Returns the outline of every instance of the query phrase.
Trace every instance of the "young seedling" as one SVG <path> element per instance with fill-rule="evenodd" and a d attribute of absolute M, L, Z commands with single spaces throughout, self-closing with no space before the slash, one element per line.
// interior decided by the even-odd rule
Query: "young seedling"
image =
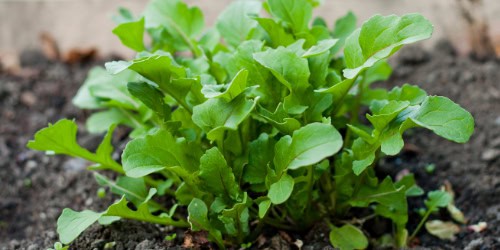
<path fill-rule="evenodd" d="M 405 45 L 429 38 L 433 30 L 431 23 L 419 14 L 374 16 L 357 29 L 355 16 L 351 13 L 339 19 L 331 29 L 322 18 L 312 19 L 312 11 L 317 1 L 301 0 L 234 1 L 222 12 L 213 28 L 205 29 L 203 15 L 199 8 L 188 6 L 180 0 L 153 0 L 140 18 L 123 9 L 117 17 L 118 27 L 112 31 L 124 44 L 138 53 L 134 60 L 106 62 L 106 69 L 94 68 L 72 102 L 80 108 L 98 110 L 87 121 L 87 130 L 96 133 L 107 132 L 97 150 L 93 153 L 77 144 L 77 127 L 75 121 L 64 119 L 39 131 L 28 145 L 32 149 L 82 158 L 96 163 L 88 169 L 94 172 L 97 183 L 122 198 L 102 212 L 64 210 L 57 223 L 61 243 L 68 244 L 93 223 L 109 224 L 123 218 L 208 232 L 209 239 L 221 248 L 253 242 L 264 227 L 306 231 L 319 222 L 325 221 L 331 225 L 330 243 L 342 249 L 366 248 L 369 242 L 360 223 L 352 225 L 352 207 L 371 211 L 371 218 L 381 217 L 391 220 L 394 225 L 393 243 L 400 248 L 406 244 L 408 213 L 407 197 L 423 194 L 411 174 L 395 182 L 391 177 L 377 178 L 374 167 L 381 157 L 397 155 L 404 148 L 403 133 L 413 127 L 425 128 L 451 141 L 465 144 L 475 128 L 472 115 L 446 97 L 430 96 L 419 87 L 407 84 L 388 90 L 371 88 L 373 82 L 387 80 L 393 70 L 385 60 Z M 111 156 L 114 151 L 111 140 L 116 125 L 131 127 L 130 140 L 118 161 Z M 169 208 L 157 201 L 157 196 L 167 196 L 176 202 Z M 98 173 L 113 170 L 119 177 L 110 179 Z M 144 44 L 144 35 L 149 35 L 150 44 Z"/>

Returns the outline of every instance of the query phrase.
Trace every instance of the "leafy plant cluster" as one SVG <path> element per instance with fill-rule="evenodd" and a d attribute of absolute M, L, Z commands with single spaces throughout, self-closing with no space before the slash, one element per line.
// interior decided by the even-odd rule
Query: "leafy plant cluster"
<path fill-rule="evenodd" d="M 397 181 L 388 176 L 379 180 L 374 168 L 380 157 L 397 155 L 403 148 L 403 133 L 410 128 L 421 127 L 454 142 L 465 143 L 474 130 L 473 116 L 446 97 L 428 95 L 419 87 L 406 84 L 391 90 L 372 88 L 371 83 L 388 79 L 392 69 L 385 60 L 405 45 L 429 38 L 433 30 L 431 23 L 419 14 L 375 16 L 356 29 L 356 17 L 351 13 L 337 20 L 332 30 L 323 18 L 312 18 L 312 10 L 318 3 L 312 0 L 233 1 L 219 16 L 214 28 L 206 29 L 200 8 L 188 6 L 180 0 L 153 0 L 139 19 L 123 8 L 115 19 L 119 24 L 113 31 L 124 44 L 138 53 L 134 60 L 108 62 L 104 68 L 94 68 L 72 102 L 79 108 L 97 110 L 87 121 L 87 129 L 95 134 L 108 131 L 95 153 L 81 147 L 76 139 L 78 129 L 75 121 L 64 119 L 39 131 L 27 146 L 33 149 L 79 157 L 95 163 L 91 167 L 98 184 L 123 197 L 103 212 L 64 210 L 57 223 L 61 243 L 68 244 L 93 223 L 108 224 L 123 218 L 206 231 L 212 241 L 220 247 L 251 242 L 265 226 L 288 230 L 308 229 L 315 223 L 326 221 L 331 227 L 330 239 L 332 244 L 343 249 L 367 248 L 368 239 L 354 208 L 366 208 L 371 217 L 387 218 L 395 226 L 390 240 L 398 247 L 407 243 L 408 197 L 424 194 L 410 174 Z M 131 127 L 131 138 L 119 159 L 113 158 L 112 136 L 116 125 Z M 159 196 L 167 196 L 172 203 L 162 204 L 157 201 Z M 117 178 L 106 177 L 101 171 L 116 171 Z M 151 44 L 144 44 L 146 34 Z"/>

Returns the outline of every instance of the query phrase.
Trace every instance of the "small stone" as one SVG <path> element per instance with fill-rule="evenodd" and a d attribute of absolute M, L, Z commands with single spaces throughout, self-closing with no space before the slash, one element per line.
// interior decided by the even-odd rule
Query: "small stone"
<path fill-rule="evenodd" d="M 482 153 L 481 158 L 484 161 L 490 161 L 495 159 L 499 157 L 500 155 L 500 150 L 498 149 L 487 149 Z"/>
<path fill-rule="evenodd" d="M 154 243 L 148 240 L 145 240 L 136 245 L 135 250 L 144 250 L 153 249 L 155 245 L 154 244 Z"/>
<path fill-rule="evenodd" d="M 47 237 L 50 238 L 54 238 L 56 235 L 57 234 L 53 231 L 48 231 L 47 233 Z"/>
<path fill-rule="evenodd" d="M 105 246 L 106 242 L 106 241 L 102 239 L 98 239 L 91 243 L 91 249 L 101 249 Z"/>
<path fill-rule="evenodd" d="M 31 160 L 29 160 L 26 164 L 25 166 L 26 170 L 30 171 L 30 170 L 34 169 L 37 165 L 37 163 L 35 161 Z"/>
<path fill-rule="evenodd" d="M 89 198 L 85 200 L 85 206 L 89 206 L 93 203 L 93 199 L 91 198 Z"/>
<path fill-rule="evenodd" d="M 63 167 L 66 171 L 71 172 L 79 172 L 85 170 L 88 165 L 88 162 L 82 159 L 77 158 L 73 158 L 68 160 L 63 163 Z"/>
<path fill-rule="evenodd" d="M 15 248 L 19 247 L 20 244 L 18 240 L 11 240 L 9 243 L 10 246 Z"/>
<path fill-rule="evenodd" d="M 28 107 L 31 107 L 37 103 L 37 97 L 31 92 L 26 91 L 21 94 L 20 101 L 22 104 Z"/>
<path fill-rule="evenodd" d="M 494 139 L 490 142 L 490 146 L 493 147 L 500 147 L 500 137 L 496 137 L 498 138 Z"/>
<path fill-rule="evenodd" d="M 29 246 L 28 246 L 27 250 L 36 250 L 40 249 L 38 245 L 37 244 L 33 244 Z"/>
<path fill-rule="evenodd" d="M 500 116 L 496 118 L 495 123 L 495 124 L 500 126 Z"/>
<path fill-rule="evenodd" d="M 482 246 L 484 245 L 484 241 L 483 238 L 479 238 L 474 240 L 473 240 L 463 249 L 466 250 L 472 250 L 481 249 L 481 245 Z"/>

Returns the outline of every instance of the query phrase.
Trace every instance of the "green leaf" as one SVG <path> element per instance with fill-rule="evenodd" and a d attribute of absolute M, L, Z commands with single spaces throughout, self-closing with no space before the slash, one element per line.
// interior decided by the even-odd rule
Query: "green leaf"
<path fill-rule="evenodd" d="M 60 242 L 64 244 L 69 244 L 74 240 L 85 230 L 97 221 L 102 215 L 102 213 L 97 213 L 92 211 L 86 210 L 81 212 L 77 212 L 68 208 L 65 208 L 60 216 L 57 221 L 57 232 L 59 235 Z"/>
<path fill-rule="evenodd" d="M 284 109 L 283 104 L 279 103 L 274 113 L 272 113 L 264 108 L 260 106 L 256 107 L 260 116 L 273 125 L 278 130 L 285 134 L 292 134 L 293 132 L 301 127 L 301 123 L 294 118 L 290 117 Z"/>
<path fill-rule="evenodd" d="M 332 50 L 332 54 L 334 54 L 338 52 L 344 46 L 346 38 L 356 29 L 357 21 L 357 19 L 355 15 L 350 11 L 345 15 L 337 20 L 336 20 L 332 34 L 333 37 L 339 40 Z"/>
<path fill-rule="evenodd" d="M 294 185 L 294 178 L 286 174 L 285 174 L 281 176 L 281 177 L 278 181 L 272 184 L 269 189 L 268 196 L 272 204 L 279 204 L 283 203 L 288 200 L 288 199 L 292 193 Z"/>
<path fill-rule="evenodd" d="M 452 141 L 460 143 L 464 143 L 468 141 L 474 130 L 474 121 L 471 114 L 447 98 L 438 96 L 431 96 L 425 98 L 422 104 L 411 106 L 401 111 L 390 125 L 390 128 L 385 130 L 382 134 L 382 152 L 389 155 L 394 155 L 400 152 L 404 144 L 403 142 L 402 135 L 407 129 L 414 127 L 423 127 L 428 129 L 440 136 Z M 421 94 L 415 93 L 417 100 L 421 99 Z"/>
<path fill-rule="evenodd" d="M 237 130 L 239 124 L 243 122 L 250 114 L 257 104 L 258 98 L 251 100 L 247 100 L 244 94 L 241 94 L 230 102 L 223 99 L 217 98 L 210 99 L 199 105 L 194 107 L 192 116 L 193 122 L 205 131 L 209 140 L 213 141 L 222 139 L 223 135 L 226 130 Z"/>
<path fill-rule="evenodd" d="M 353 150 L 356 160 L 353 164 L 353 169 L 356 174 L 360 173 L 368 166 L 374 162 L 376 150 L 381 146 L 381 151 L 388 155 L 395 155 L 400 152 L 404 145 L 402 135 L 407 129 L 415 127 L 424 127 L 449 140 L 461 143 L 466 142 L 472 134 L 474 129 L 474 121 L 471 114 L 447 98 L 438 96 L 423 97 L 425 93 L 416 88 L 409 86 L 405 86 L 402 88 L 397 88 L 390 93 L 391 99 L 402 99 L 406 101 L 387 100 L 377 101 L 373 101 L 370 108 L 375 114 L 366 116 L 375 127 L 375 129 L 372 134 L 373 139 L 367 142 L 355 140 Z M 424 100 L 420 105 L 417 102 Z M 414 103 L 417 105 L 408 105 Z"/>
<path fill-rule="evenodd" d="M 197 7 L 188 7 L 185 3 L 180 0 L 170 0 L 166 1 L 162 0 L 153 0 L 148 5 L 144 14 L 146 21 L 146 28 L 155 28 L 159 26 L 163 27 L 169 35 L 168 36 L 168 43 L 178 51 L 189 50 L 196 54 L 197 49 L 195 39 L 202 33 L 204 26 L 204 18 L 201 9 Z"/>
<path fill-rule="evenodd" d="M 201 86 L 199 80 L 184 78 L 188 76 L 185 68 L 177 64 L 170 54 L 162 51 L 158 51 L 154 54 L 146 53 L 142 53 L 140 58 L 134 60 L 129 62 L 123 61 L 118 61 L 106 63 L 106 67 L 109 72 L 113 74 L 119 73 L 127 69 L 133 70 L 147 79 L 157 84 L 159 88 L 177 101 L 181 106 L 190 111 L 192 110 L 192 106 L 204 100 L 204 97 L 200 94 Z M 192 103 L 189 103 L 188 99 L 192 99 Z"/>
<path fill-rule="evenodd" d="M 233 53 L 219 52 L 214 56 L 213 61 L 219 64 L 226 69 L 229 78 L 233 78 L 242 70 L 240 69 L 245 69 L 249 71 L 248 80 L 249 86 L 262 84 L 266 82 L 270 75 L 270 73 L 252 59 L 255 52 L 259 52 L 263 50 L 264 44 L 262 41 L 252 40 L 242 42 Z"/>
<path fill-rule="evenodd" d="M 155 112 L 162 120 L 166 121 L 170 119 L 170 107 L 165 103 L 164 99 L 165 97 L 162 92 L 155 87 L 147 83 L 143 82 L 129 82 L 127 86 L 129 92 L 143 103 L 149 108 Z"/>
<path fill-rule="evenodd" d="M 276 78 L 290 90 L 297 89 L 307 84 L 310 73 L 308 67 L 308 63 L 306 59 L 300 57 L 293 51 L 283 47 L 280 47 L 276 49 L 270 49 L 266 51 L 257 53 L 254 54 L 254 59 L 263 66 L 270 70 Z M 276 58 L 280 58 L 283 60 L 276 60 Z"/>
<path fill-rule="evenodd" d="M 276 145 L 275 148 L 275 152 L 274 162 L 277 172 L 279 173 L 287 169 L 296 169 L 314 164 L 319 162 L 327 157 L 331 156 L 338 152 L 341 148 L 343 143 L 340 133 L 331 124 L 313 123 L 305 126 L 294 132 L 292 137 L 288 136 L 282 137 Z"/>
<path fill-rule="evenodd" d="M 288 33 L 284 28 L 284 27 L 279 24 L 274 20 L 269 18 L 255 18 L 255 20 L 259 23 L 260 27 L 262 27 L 269 37 L 271 42 L 271 47 L 275 48 L 281 46 L 287 46 L 294 43 L 296 41 L 295 40 L 292 34 Z"/>
<path fill-rule="evenodd" d="M 315 90 L 315 92 L 324 93 L 330 93 L 332 94 L 333 102 L 333 107 L 335 107 L 339 105 L 342 105 L 342 101 L 343 101 L 345 96 L 346 96 L 353 85 L 354 83 L 354 79 L 346 79 L 340 82 L 339 82 L 332 86 L 328 88 L 326 88 Z"/>
<path fill-rule="evenodd" d="M 447 207 L 450 202 L 451 202 L 452 198 L 449 193 L 448 193 L 444 191 L 432 191 L 428 193 L 428 197 L 425 201 L 425 204 L 428 210 L 432 211 L 436 211 L 441 207 Z"/>
<path fill-rule="evenodd" d="M 202 92 L 206 98 L 221 98 L 229 102 L 231 101 L 247 89 L 248 70 L 243 69 L 237 73 L 237 74 L 229 84 L 225 85 L 203 85 Z"/>
<path fill-rule="evenodd" d="M 191 201 L 191 202 L 188 207 L 188 212 L 189 216 L 188 218 L 189 222 L 191 225 L 191 230 L 196 231 L 202 230 L 206 230 L 211 227 L 210 223 L 207 216 L 208 214 L 208 209 L 206 205 L 202 200 L 195 198 Z"/>
<path fill-rule="evenodd" d="M 201 181 L 201 184 L 205 190 L 217 196 L 222 197 L 226 199 L 232 200 L 236 200 L 240 194 L 240 189 L 231 168 L 227 165 L 226 161 L 220 151 L 215 147 L 206 151 L 206 153 L 201 157 L 200 162 L 200 168 L 199 177 Z"/>
<path fill-rule="evenodd" d="M 471 114 L 449 99 L 445 97 L 437 96 L 429 96 L 421 105 L 421 107 L 410 115 L 411 121 L 417 125 L 428 129 L 440 136 L 446 139 L 459 143 L 464 143 L 468 141 L 474 130 L 474 121 Z M 412 125 L 404 124 L 403 129 L 407 128 Z"/>
<path fill-rule="evenodd" d="M 99 134 L 107 131 L 110 126 L 114 124 L 121 124 L 126 125 L 133 128 L 138 128 L 139 126 L 133 121 L 137 121 L 133 118 L 132 119 L 127 115 L 126 111 L 115 108 L 111 108 L 111 109 L 95 113 L 94 113 L 87 119 L 86 124 L 86 128 L 90 133 Z"/>
<path fill-rule="evenodd" d="M 402 179 L 395 183 L 395 187 L 399 189 L 401 187 L 403 187 L 406 195 L 408 197 L 415 196 L 419 196 L 424 194 L 424 191 L 417 185 L 413 174 L 407 174 L 409 175 L 405 175 Z"/>
<path fill-rule="evenodd" d="M 128 143 L 122 155 L 123 166 L 127 176 L 136 178 L 145 176 L 152 173 L 157 172 L 169 167 L 179 166 L 191 172 L 197 171 L 201 154 L 201 149 L 190 147 L 186 140 L 183 138 L 176 139 L 168 132 L 164 130 L 158 130 L 157 132 L 133 140 Z"/>
<path fill-rule="evenodd" d="M 411 85 L 407 84 L 402 85 L 404 86 L 394 88 L 388 93 L 388 97 L 386 97 L 390 100 L 409 101 L 410 105 L 414 105 L 421 104 L 427 97 L 427 93 L 423 90 L 416 86 Z"/>
<path fill-rule="evenodd" d="M 113 28 L 113 33 L 118 36 L 121 42 L 126 46 L 138 52 L 145 50 L 143 39 L 144 33 L 144 24 L 145 22 L 143 17 L 138 21 L 126 22 L 119 24 L 114 30 Z"/>
<path fill-rule="evenodd" d="M 249 206 L 251 205 L 251 201 L 248 197 L 247 193 L 245 193 L 242 201 L 235 204 L 232 208 L 228 209 L 224 209 L 219 217 L 219 218 L 224 224 L 227 233 L 230 235 L 242 237 L 248 235 L 250 230 L 249 227 L 249 221 L 250 217 L 249 210 Z"/>
<path fill-rule="evenodd" d="M 327 79 L 330 73 L 329 67 L 331 62 L 331 55 L 328 51 L 328 53 L 323 53 L 313 57 L 309 58 L 308 60 L 310 71 L 310 77 L 309 82 L 313 85 L 314 89 L 317 89 L 324 86 L 327 82 Z M 328 82 L 333 82 L 329 80 Z"/>
<path fill-rule="evenodd" d="M 371 107 L 373 114 L 367 114 L 366 117 L 374 127 L 377 131 L 383 131 L 388 125 L 392 121 L 397 117 L 399 113 L 408 107 L 410 103 L 406 101 L 392 101 L 385 103 L 381 107 L 374 106 Z"/>
<path fill-rule="evenodd" d="M 349 79 L 355 78 L 361 71 L 372 66 L 377 62 L 388 57 L 397 51 L 404 45 L 412 43 L 429 38 L 433 31 L 433 26 L 429 21 L 419 14 L 409 14 L 399 17 L 394 15 L 386 16 L 376 15 L 365 22 L 361 28 L 353 32 L 346 40 L 344 53 L 347 69 L 344 69 L 344 76 Z"/>
<path fill-rule="evenodd" d="M 386 177 L 383 182 L 379 184 L 376 188 L 365 185 L 360 188 L 360 189 L 349 202 L 349 204 L 355 207 L 367 207 L 372 203 L 377 203 L 375 210 L 376 213 L 384 217 L 391 219 L 396 225 L 404 225 L 408 220 L 408 212 L 405 191 L 404 187 L 396 188 L 390 177 Z"/>
<path fill-rule="evenodd" d="M 219 247 L 219 248 L 224 249 L 224 246 L 221 232 L 213 227 L 208 219 L 208 209 L 205 203 L 201 199 L 194 198 L 191 202 L 188 207 L 188 220 L 191 226 L 191 230 L 196 231 L 204 230 L 208 231 L 211 237 L 215 240 Z"/>
<path fill-rule="evenodd" d="M 319 55 L 328 51 L 338 42 L 338 39 L 326 39 L 318 42 L 318 44 L 313 46 L 306 51 L 302 56 L 303 58 L 307 58 Z"/>
<path fill-rule="evenodd" d="M 312 5 L 306 0 L 268 0 L 267 2 L 271 13 L 274 17 L 278 18 L 283 21 L 296 33 L 306 32 L 312 17 Z"/>
<path fill-rule="evenodd" d="M 364 87 L 368 87 L 370 84 L 375 82 L 388 80 L 392 73 L 392 69 L 388 62 L 383 60 L 376 62 L 372 67 L 371 67 L 367 69 L 362 80 L 363 82 Z"/>
<path fill-rule="evenodd" d="M 199 42 L 201 47 L 205 50 L 213 52 L 214 51 L 219 48 L 220 44 L 221 36 L 219 32 L 214 28 L 207 28 L 209 29 L 205 31 L 204 35 L 200 38 Z"/>
<path fill-rule="evenodd" d="M 115 216 L 126 219 L 130 219 L 142 221 L 159 224 L 166 225 L 172 224 L 180 226 L 181 225 L 174 222 L 168 215 L 163 213 L 159 216 L 156 216 L 151 213 L 150 208 L 148 202 L 156 192 L 155 188 L 149 190 L 149 192 L 145 199 L 137 208 L 137 210 L 130 209 L 128 205 L 128 201 L 124 197 L 119 201 L 110 206 L 107 210 L 104 215 L 107 216 Z"/>
<path fill-rule="evenodd" d="M 271 206 L 272 203 L 270 199 L 266 197 L 265 199 L 261 200 L 258 204 L 259 209 L 258 214 L 259 218 L 261 218 L 261 219 L 265 217 L 268 211 Z"/>
<path fill-rule="evenodd" d="M 164 121 L 170 120 L 171 111 L 169 106 L 165 103 L 164 99 L 165 97 L 163 93 L 155 87 L 147 83 L 143 82 L 129 82 L 127 86 L 129 92 L 134 96 L 143 102 L 146 106 L 152 110 Z"/>
<path fill-rule="evenodd" d="M 274 156 L 274 150 L 276 142 L 273 138 L 270 138 L 268 134 L 262 133 L 258 138 L 250 143 L 249 148 L 249 154 L 248 165 L 244 168 L 243 179 L 248 182 L 252 184 L 264 183 L 267 173 L 267 166 L 272 160 Z"/>
<path fill-rule="evenodd" d="M 306 121 L 311 122 L 322 122 L 324 118 L 324 114 L 331 106 L 333 102 L 333 97 L 331 94 L 327 93 L 307 92 L 305 99 L 307 100 L 309 108 L 305 112 L 305 117 Z"/>
<path fill-rule="evenodd" d="M 41 151 L 45 151 L 49 154 L 63 154 L 88 160 L 99 164 L 98 169 L 110 169 L 118 172 L 122 172 L 121 166 L 112 159 L 111 154 L 113 150 L 111 143 L 111 137 L 115 127 L 111 126 L 107 134 L 101 143 L 96 153 L 90 153 L 87 149 L 83 148 L 77 143 L 76 138 L 78 128 L 75 122 L 65 119 L 63 119 L 52 125 L 51 123 L 47 128 L 45 128 L 39 131 L 35 134 L 34 140 L 30 140 L 27 145 L 28 148 Z"/>
<path fill-rule="evenodd" d="M 75 239 L 87 228 L 101 218 L 106 220 L 111 219 L 110 221 L 115 221 L 117 217 L 165 225 L 169 225 L 181 227 L 182 226 L 187 226 L 184 221 L 175 221 L 168 215 L 163 213 L 159 216 L 152 215 L 148 203 L 152 197 L 152 196 L 156 194 L 156 189 L 152 188 L 149 192 L 142 203 L 140 203 L 136 210 L 133 210 L 128 207 L 128 202 L 124 197 L 119 201 L 110 206 L 105 212 L 99 213 L 86 210 L 81 212 L 76 212 L 70 209 L 65 209 L 58 220 L 57 226 L 57 231 L 60 237 L 62 243 L 67 244 Z"/>
<path fill-rule="evenodd" d="M 339 228 L 334 226 L 330 232 L 329 236 L 330 242 L 333 246 L 342 250 L 365 249 L 368 247 L 368 239 L 360 229 L 350 224 L 347 224 Z"/>
<path fill-rule="evenodd" d="M 132 178 L 124 176 L 118 177 L 116 182 L 115 182 L 96 172 L 94 172 L 94 176 L 96 180 L 99 185 L 109 187 L 112 193 L 117 194 L 121 196 L 125 196 L 126 199 L 134 203 L 134 205 L 139 206 L 147 197 L 148 193 L 147 188 L 143 179 L 137 178 Z"/>
<path fill-rule="evenodd" d="M 73 98 L 72 103 L 76 106 L 83 109 L 93 109 L 106 108 L 111 106 L 105 102 L 110 100 L 121 103 L 126 107 L 131 108 L 136 108 L 137 102 L 130 97 L 126 87 L 127 83 L 131 81 L 137 81 L 139 76 L 135 72 L 127 70 L 115 75 L 109 73 L 101 67 L 94 67 L 89 73 L 85 81 L 78 91 L 75 97 Z"/>
<path fill-rule="evenodd" d="M 92 158 L 93 154 L 79 145 L 76 140 L 78 128 L 75 122 L 67 119 L 63 119 L 54 124 L 49 124 L 49 126 L 37 132 L 34 137 L 34 140 L 29 141 L 27 145 L 30 149 L 45 151 L 50 154 L 63 154 L 77 157 L 88 158 Z"/>
<path fill-rule="evenodd" d="M 290 92 L 289 96 L 285 97 L 284 107 L 287 112 L 291 114 L 300 114 L 307 108 L 300 99 L 306 90 L 310 85 L 308 81 L 310 73 L 307 59 L 299 57 L 294 51 L 287 48 L 280 47 L 276 49 L 270 49 L 266 51 L 257 53 L 254 54 L 254 59 L 259 63 L 270 71 L 283 85 L 287 87 Z M 280 60 L 276 60 L 276 58 L 280 58 Z"/>
<path fill-rule="evenodd" d="M 117 74 L 127 69 L 133 70 L 147 79 L 152 81 L 159 85 L 160 89 L 168 89 L 168 85 L 170 84 L 172 76 L 179 77 L 186 77 L 186 70 L 175 62 L 172 56 L 168 53 L 161 51 L 159 51 L 154 54 L 143 53 L 142 56 L 129 62 L 125 61 L 117 61 L 109 62 L 105 64 L 107 70 L 112 74 Z"/>
<path fill-rule="evenodd" d="M 253 29 L 257 26 L 257 22 L 250 17 L 253 15 L 258 15 L 261 9 L 262 3 L 258 1 L 246 1 L 240 0 L 238 1 L 234 1 L 221 13 L 217 19 L 216 25 L 217 29 L 228 44 L 234 47 L 238 47 L 241 42 L 247 40 Z"/>

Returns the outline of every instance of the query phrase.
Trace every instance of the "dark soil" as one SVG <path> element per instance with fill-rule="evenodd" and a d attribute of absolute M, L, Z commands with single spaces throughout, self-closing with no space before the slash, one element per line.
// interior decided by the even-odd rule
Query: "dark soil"
<path fill-rule="evenodd" d="M 85 133 L 83 124 L 88 114 L 72 106 L 71 99 L 83 81 L 90 65 L 67 65 L 47 61 L 35 53 L 23 55 L 23 76 L 15 76 L 0 72 L 0 249 L 45 249 L 57 241 L 56 220 L 63 208 L 102 210 L 117 197 L 97 198 L 96 193 L 97 187 L 90 173 L 85 170 L 87 162 L 61 156 L 51 157 L 26 149 L 26 143 L 38 129 L 62 118 L 75 118 L 80 125 L 80 144 L 92 149 L 101 138 Z M 429 52 L 415 47 L 402 50 L 394 61 L 394 75 L 386 86 L 390 87 L 407 82 L 419 85 L 431 94 L 448 96 L 470 111 L 476 119 L 476 132 L 468 144 L 461 145 L 448 142 L 426 131 L 417 131 L 406 134 L 409 150 L 400 156 L 383 160 L 380 170 L 392 175 L 406 168 L 416 173 L 417 180 L 424 189 L 431 190 L 438 188 L 448 179 L 456 193 L 456 205 L 465 213 L 471 225 L 483 221 L 488 223 L 488 229 L 480 233 L 469 232 L 465 227 L 454 242 L 439 240 L 423 232 L 419 236 L 419 246 L 434 249 L 500 249 L 500 63 L 492 61 L 482 63 L 456 56 L 449 45 L 443 44 Z M 129 221 L 122 221 L 106 227 L 96 225 L 89 229 L 73 244 L 72 249 L 102 249 L 106 246 L 115 245 L 111 249 L 153 249 L 178 248 L 192 241 L 196 246 L 208 246 L 203 235 Z M 261 237 L 252 245 L 260 248 L 295 249 L 303 243 L 303 249 L 328 249 L 326 229 L 320 226 L 305 236 L 289 235 L 282 232 Z M 431 175 L 423 169 L 429 164 L 435 164 L 436 170 Z M 422 199 L 410 200 L 413 209 L 422 206 Z M 177 233 L 177 239 L 165 242 L 164 236 Z M 415 227 L 418 216 L 413 213 L 409 227 Z"/>

